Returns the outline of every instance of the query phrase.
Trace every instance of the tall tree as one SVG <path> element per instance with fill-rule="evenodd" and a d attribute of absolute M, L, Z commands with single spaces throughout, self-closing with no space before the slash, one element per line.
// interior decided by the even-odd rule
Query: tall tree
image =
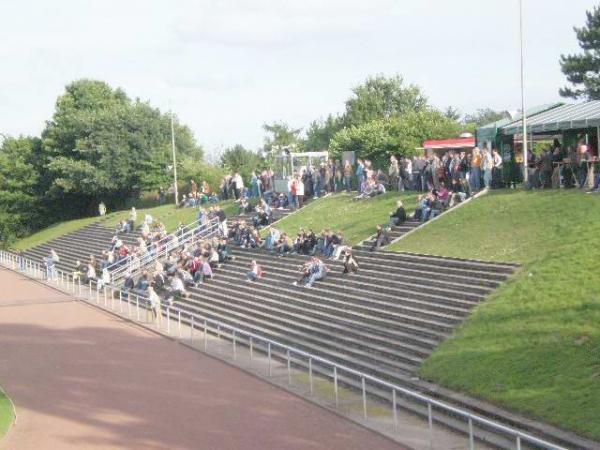
<path fill-rule="evenodd" d="M 286 146 L 298 144 L 302 128 L 294 129 L 284 122 L 275 122 L 271 124 L 264 124 L 263 129 L 267 134 L 264 140 L 264 150 L 269 151 L 275 146 Z"/>
<path fill-rule="evenodd" d="M 140 100 L 131 101 L 121 89 L 114 89 L 104 82 L 92 80 L 79 80 L 68 85 L 64 94 L 57 100 L 55 113 L 42 134 L 47 166 L 51 179 L 48 195 L 56 201 L 64 204 L 62 211 L 74 215 L 93 210 L 98 201 L 102 200 L 116 207 L 129 198 L 136 198 L 143 191 L 170 183 L 171 145 L 170 117 Z M 203 158 L 201 148 L 197 146 L 189 129 L 176 122 L 175 127 L 177 152 L 182 156 L 192 155 L 199 159 Z"/>
<path fill-rule="evenodd" d="M 560 60 L 561 69 L 571 86 L 561 88 L 559 92 L 561 96 L 577 99 L 581 98 L 585 98 L 589 100 L 596 100 L 600 99 L 600 7 L 594 7 L 592 11 L 586 11 L 587 20 L 586 25 L 580 28 L 573 27 L 583 53 L 571 55 L 561 55 Z"/>
<path fill-rule="evenodd" d="M 422 93 L 419 87 L 415 85 L 405 85 L 403 78 L 398 75 L 389 78 L 382 75 L 378 75 L 369 78 L 362 84 L 353 88 L 353 96 L 346 101 L 345 125 L 350 126 L 355 126 L 372 120 L 397 116 L 410 112 L 421 111 L 427 107 L 427 99 Z"/>
<path fill-rule="evenodd" d="M 455 121 L 447 118 L 437 110 L 428 109 L 415 112 L 411 112 L 398 116 L 378 119 L 355 126 L 343 129 L 336 134 L 332 140 L 330 147 L 334 156 L 340 155 L 343 151 L 355 151 L 358 157 L 367 158 L 377 161 L 382 164 L 387 161 L 391 155 L 398 155 L 411 156 L 417 152 L 417 148 L 422 146 L 423 141 L 427 139 L 443 139 L 457 136 L 460 132 L 462 125 Z"/>
<path fill-rule="evenodd" d="M 245 180 L 249 180 L 251 172 L 260 168 L 263 163 L 263 159 L 256 153 L 243 147 L 243 146 L 239 144 L 225 150 L 221 156 L 221 164 L 224 169 L 230 172 L 239 172 Z"/>
<path fill-rule="evenodd" d="M 331 140 L 336 133 L 343 128 L 343 119 L 338 116 L 330 115 L 324 120 L 316 120 L 311 122 L 306 132 L 306 139 L 302 142 L 301 149 L 303 151 L 322 151 L 328 149 Z"/>
<path fill-rule="evenodd" d="M 41 142 L 39 138 L 25 137 L 18 138 L 8 138 L 4 140 L 0 149 L 0 241 L 7 242 L 13 237 L 22 235 L 36 228 L 44 222 L 42 204 L 40 194 L 41 180 L 39 163 L 40 157 Z"/>

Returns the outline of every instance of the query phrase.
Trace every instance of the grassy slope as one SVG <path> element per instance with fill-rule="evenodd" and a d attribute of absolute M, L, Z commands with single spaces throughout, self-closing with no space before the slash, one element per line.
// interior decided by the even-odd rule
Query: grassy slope
<path fill-rule="evenodd" d="M 0 439 L 4 436 L 12 424 L 14 420 L 13 407 L 10 401 L 0 389 Z"/>
<path fill-rule="evenodd" d="M 395 250 L 418 252 L 450 256 L 522 263 L 524 267 L 513 279 L 502 287 L 487 301 L 479 306 L 469 320 L 426 361 L 420 373 L 423 377 L 544 419 L 600 440 L 600 281 L 598 275 L 598 257 L 600 249 L 600 197 L 574 192 L 555 192 L 500 192 L 488 195 L 450 214 L 395 245 Z"/>
<path fill-rule="evenodd" d="M 293 236 L 297 233 L 300 227 L 311 228 L 318 234 L 323 228 L 330 228 L 334 230 L 341 230 L 344 234 L 347 241 L 354 245 L 373 234 L 376 225 L 388 222 L 390 212 L 395 210 L 396 200 L 401 197 L 408 212 L 413 212 L 417 196 L 409 194 L 388 193 L 368 200 L 357 202 L 352 200 L 353 195 L 343 194 L 333 195 L 310 204 L 296 213 L 278 222 L 277 228 Z"/>
<path fill-rule="evenodd" d="M 129 215 L 129 211 L 122 211 L 109 214 L 104 218 L 96 217 L 85 218 L 58 223 L 51 226 L 18 241 L 12 246 L 16 249 L 25 250 L 72 232 L 91 224 L 100 221 L 104 225 L 113 228 L 122 219 L 127 219 Z M 193 222 L 197 217 L 197 208 L 187 208 L 177 209 L 172 205 L 165 205 L 161 206 L 144 209 L 138 209 L 138 221 L 142 220 L 146 213 L 151 214 L 154 218 L 162 221 L 170 232 L 173 230 L 182 222 L 187 224 Z M 221 207 L 225 210 L 228 215 L 237 214 L 238 209 L 236 205 L 233 201 L 220 202 Z"/>

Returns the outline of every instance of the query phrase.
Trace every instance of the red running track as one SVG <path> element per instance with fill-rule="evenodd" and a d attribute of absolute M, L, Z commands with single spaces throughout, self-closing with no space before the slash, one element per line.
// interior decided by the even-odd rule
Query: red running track
<path fill-rule="evenodd" d="M 147 449 L 399 449 L 397 445 L 381 436 L 232 367 L 88 306 L 74 301 L 62 294 L 2 268 L 0 278 L 0 383 L 16 405 L 18 421 L 0 444 L 1 449 Z"/>

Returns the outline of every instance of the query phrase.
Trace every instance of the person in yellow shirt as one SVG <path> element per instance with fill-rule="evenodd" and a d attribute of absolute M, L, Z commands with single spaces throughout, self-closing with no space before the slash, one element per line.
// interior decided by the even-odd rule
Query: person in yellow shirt
<path fill-rule="evenodd" d="M 475 147 L 472 152 L 471 167 L 469 180 L 473 193 L 478 192 L 481 188 L 481 170 L 482 158 L 480 149 L 477 147 Z"/>

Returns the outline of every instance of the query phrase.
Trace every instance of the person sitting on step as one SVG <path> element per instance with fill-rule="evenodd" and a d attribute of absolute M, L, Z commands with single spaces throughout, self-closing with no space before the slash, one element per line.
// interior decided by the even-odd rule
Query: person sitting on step
<path fill-rule="evenodd" d="M 261 266 L 257 263 L 256 259 L 251 262 L 250 270 L 246 273 L 246 277 L 247 281 L 257 281 L 263 277 L 263 272 Z"/>
<path fill-rule="evenodd" d="M 343 253 L 343 265 L 344 267 L 343 274 L 347 274 L 351 272 L 356 273 L 358 272 L 359 265 L 357 260 L 355 256 L 354 256 L 350 247 L 346 247 Z"/>
<path fill-rule="evenodd" d="M 389 244 L 390 242 L 389 234 L 387 228 L 377 224 L 376 231 L 376 235 L 373 244 L 370 249 L 372 252 L 381 247 Z"/>
<path fill-rule="evenodd" d="M 309 262 L 300 267 L 302 274 L 301 278 L 297 281 L 293 283 L 296 286 L 304 286 L 310 289 L 316 281 L 325 279 L 327 274 L 327 268 L 323 262 L 317 257 L 313 256 Z"/>
<path fill-rule="evenodd" d="M 390 223 L 389 221 L 390 226 L 398 226 L 403 224 L 407 220 L 407 216 L 402 200 L 397 200 L 396 204 L 397 208 L 395 212 L 390 212 Z"/>

